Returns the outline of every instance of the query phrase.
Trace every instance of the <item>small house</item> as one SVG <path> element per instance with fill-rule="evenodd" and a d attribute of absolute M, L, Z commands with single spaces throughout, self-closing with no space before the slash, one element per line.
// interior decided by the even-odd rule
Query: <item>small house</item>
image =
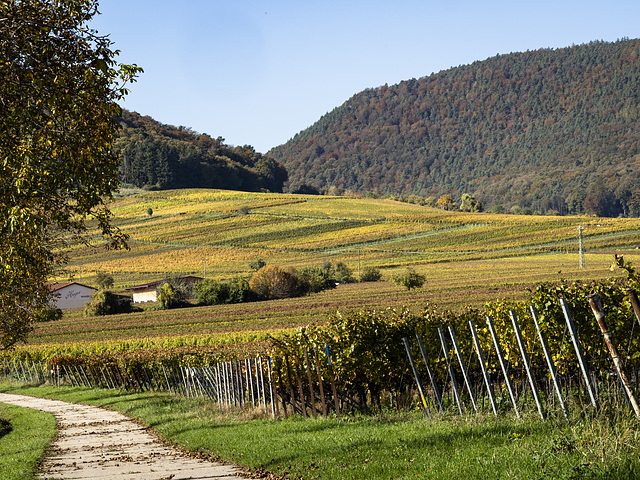
<path fill-rule="evenodd" d="M 132 291 L 133 299 L 133 303 L 153 302 L 157 301 L 157 294 L 158 288 L 169 280 L 165 279 L 144 284 L 128 287 L 125 289 Z M 201 277 L 191 276 L 184 276 L 179 278 L 179 280 L 187 284 L 191 287 L 203 279 Z"/>
<path fill-rule="evenodd" d="M 85 304 L 91 301 L 91 297 L 98 289 L 75 282 L 69 283 L 58 283 L 48 285 L 49 295 L 49 303 L 52 307 L 56 307 L 62 309 L 66 309 L 83 308 Z"/>

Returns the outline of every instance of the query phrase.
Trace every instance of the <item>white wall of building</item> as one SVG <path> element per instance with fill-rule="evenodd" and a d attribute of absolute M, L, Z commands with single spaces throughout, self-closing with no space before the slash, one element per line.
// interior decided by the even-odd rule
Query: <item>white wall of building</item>
<path fill-rule="evenodd" d="M 83 308 L 85 304 L 91 300 L 91 296 L 96 292 L 96 289 L 75 283 L 71 283 L 56 290 L 51 293 L 51 298 L 50 303 L 61 309 Z"/>
<path fill-rule="evenodd" d="M 137 291 L 133 289 L 133 302 L 136 303 L 149 302 L 153 302 L 157 301 L 157 294 L 155 286 L 148 289 L 141 290 L 143 289 Z"/>

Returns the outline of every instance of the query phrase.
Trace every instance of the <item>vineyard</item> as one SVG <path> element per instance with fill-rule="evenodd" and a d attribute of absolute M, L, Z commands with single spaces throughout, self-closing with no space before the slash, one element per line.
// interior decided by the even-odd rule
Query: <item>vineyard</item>
<path fill-rule="evenodd" d="M 65 281 L 72 277 L 89 283 L 98 270 L 112 274 L 118 288 L 146 282 L 171 273 L 203 275 L 206 267 L 207 277 L 224 278 L 249 275 L 248 263 L 262 257 L 267 263 L 296 267 L 321 263 L 326 259 L 346 262 L 351 269 L 372 265 L 388 270 L 407 265 L 422 267 L 435 263 L 484 260 L 544 254 L 564 254 L 575 259 L 578 247 L 577 227 L 582 223 L 585 247 L 590 254 L 603 250 L 636 248 L 640 219 L 610 219 L 587 217 L 543 217 L 453 212 L 381 199 L 250 193 L 214 190 L 177 190 L 139 193 L 118 198 L 110 205 L 117 225 L 130 236 L 130 251 L 106 252 L 96 236 L 93 247 L 77 244 L 71 248 L 69 264 L 57 273 L 56 281 Z"/>
<path fill-rule="evenodd" d="M 257 259 L 284 267 L 301 268 L 326 262 L 346 262 L 358 279 L 361 269 L 372 265 L 383 272 L 382 282 L 341 284 L 334 289 L 298 298 L 225 305 L 197 306 L 172 310 L 149 309 L 104 317 L 85 317 L 81 311 L 66 311 L 60 321 L 38 323 L 28 342 L 3 355 L 4 365 L 46 364 L 56 357 L 77 367 L 97 361 L 130 371 L 138 366 L 152 367 L 162 380 L 161 368 L 205 368 L 225 362 L 275 355 L 274 378 L 281 382 L 284 374 L 281 359 L 337 347 L 331 337 L 320 333 L 332 328 L 336 318 L 382 321 L 381 325 L 397 325 L 398 318 L 411 319 L 415 327 L 404 332 L 412 343 L 419 332 L 434 356 L 442 344 L 435 328 L 427 331 L 417 325 L 435 323 L 459 331 L 463 351 L 470 360 L 475 347 L 466 335 L 470 311 L 474 313 L 484 351 L 492 351 L 481 310 L 510 302 L 525 302 L 540 285 L 568 285 L 572 282 L 622 282 L 624 270 L 611 268 L 614 253 L 623 253 L 628 260 L 635 260 L 640 220 L 579 217 L 542 217 L 453 212 L 380 199 L 249 193 L 211 190 L 179 190 L 137 193 L 116 198 L 110 207 L 117 225 L 129 235 L 130 250 L 106 251 L 97 239 L 90 245 L 71 243 L 67 268 L 60 271 L 56 281 L 74 280 L 91 284 L 98 272 L 106 272 L 114 277 L 116 290 L 125 293 L 125 287 L 178 274 L 198 275 L 220 280 L 251 275 L 250 263 Z M 401 336 L 394 337 L 395 363 L 401 369 L 392 374 L 401 384 L 353 387 L 353 376 L 363 377 L 363 372 L 345 367 L 342 351 L 358 342 L 338 347 L 335 356 L 336 374 L 344 392 L 362 404 L 378 398 L 376 391 L 384 391 L 397 399 L 412 379 Z M 426 277 L 426 286 L 416 291 L 402 290 L 389 281 L 394 272 L 410 266 Z M 586 264 L 582 269 L 578 263 L 578 225 L 582 225 Z M 495 316 L 499 331 L 509 326 L 508 313 Z M 452 378 L 444 369 L 445 359 L 439 357 L 432 368 L 440 374 Z M 536 338 L 530 324 L 523 328 L 530 348 Z M 287 402 L 296 403 L 282 386 Z M 311 341 L 308 332 L 325 337 Z M 291 350 L 290 339 L 303 349 Z M 497 372 L 495 357 L 491 368 Z M 363 359 L 372 355 L 362 351 Z M 507 354 L 513 349 L 506 343 Z"/>
<path fill-rule="evenodd" d="M 439 411 L 502 413 L 513 410 L 518 418 L 522 412 L 536 411 L 544 419 L 549 415 L 569 417 L 569 409 L 603 411 L 612 414 L 632 408 L 640 415 L 637 400 L 640 372 L 640 305 L 636 291 L 616 279 L 606 282 L 539 285 L 525 302 L 496 301 L 487 304 L 483 310 L 469 309 L 461 313 L 441 312 L 428 306 L 418 315 L 407 310 L 365 311 L 333 316 L 326 324 L 300 328 L 261 339 L 255 331 L 231 336 L 217 345 L 204 337 L 143 339 L 129 342 L 130 351 L 69 351 L 67 355 L 47 355 L 41 359 L 4 359 L 0 364 L 0 376 L 30 382 L 132 390 L 166 391 L 187 397 L 204 396 L 222 407 L 263 408 L 276 417 L 300 414 L 305 417 L 349 412 L 372 413 L 386 405 L 398 409 L 410 407 L 416 398 L 427 416 Z M 257 342 L 269 356 L 254 356 L 240 345 L 249 338 Z M 629 272 L 628 284 L 638 286 L 638 277 L 631 264 L 619 258 L 617 263 Z"/>

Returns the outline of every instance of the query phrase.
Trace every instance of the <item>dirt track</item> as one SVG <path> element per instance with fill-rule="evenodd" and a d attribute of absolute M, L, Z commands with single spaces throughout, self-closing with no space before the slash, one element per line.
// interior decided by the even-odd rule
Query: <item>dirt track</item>
<path fill-rule="evenodd" d="M 110 479 L 135 480 L 240 479 L 235 468 L 187 457 L 175 450 L 162 444 L 142 427 L 122 414 L 97 407 L 74 404 L 66 402 L 12 394 L 0 393 L 0 402 L 49 412 L 55 416 L 58 426 L 58 436 L 49 455 L 44 460 L 41 479 L 79 479 L 106 480 Z"/>

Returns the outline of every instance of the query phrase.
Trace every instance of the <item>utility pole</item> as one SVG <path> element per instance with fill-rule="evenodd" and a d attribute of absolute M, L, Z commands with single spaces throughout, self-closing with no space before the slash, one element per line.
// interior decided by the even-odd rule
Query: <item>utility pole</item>
<path fill-rule="evenodd" d="M 206 259 L 202 259 L 203 261 L 203 278 L 206 278 Z"/>
<path fill-rule="evenodd" d="M 579 268 L 581 269 L 585 268 L 584 253 L 584 249 L 582 231 L 584 230 L 580 222 L 578 229 L 579 247 Z"/>

